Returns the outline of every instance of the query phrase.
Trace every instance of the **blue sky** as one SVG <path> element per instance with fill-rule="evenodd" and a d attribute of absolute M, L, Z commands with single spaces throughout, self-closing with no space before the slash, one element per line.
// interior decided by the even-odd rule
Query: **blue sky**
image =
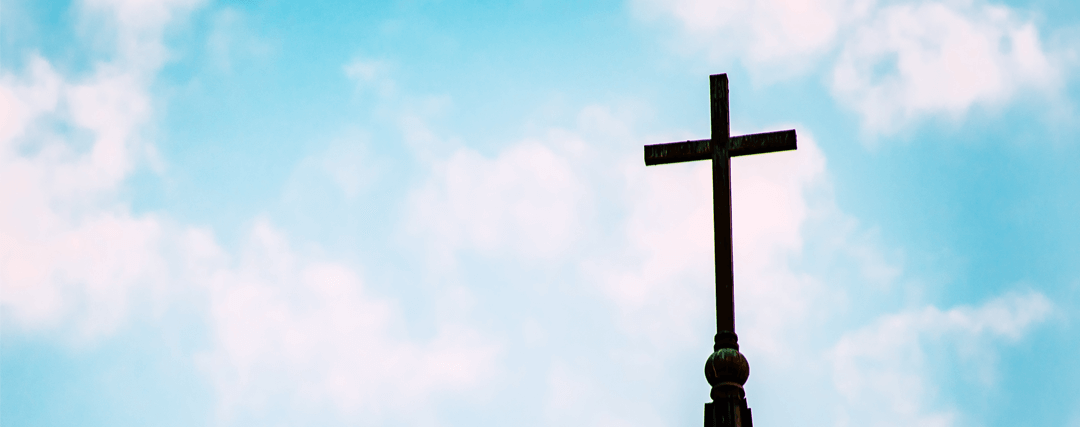
<path fill-rule="evenodd" d="M 438 1 L 338 2 L 89 0 L 72 2 L 7 0 L 0 7 L 0 420 L 5 426 L 116 425 L 519 425 L 698 426 L 709 389 L 702 372 L 714 331 L 710 171 L 707 163 L 644 167 L 642 145 L 709 136 L 708 74 L 729 73 L 733 133 L 798 129 L 799 150 L 732 160 L 737 332 L 752 369 L 746 389 L 756 425 L 887 426 L 1080 426 L 1080 244 L 1080 156 L 1077 83 L 1080 7 L 1068 1 L 685 0 L 458 2 Z"/>

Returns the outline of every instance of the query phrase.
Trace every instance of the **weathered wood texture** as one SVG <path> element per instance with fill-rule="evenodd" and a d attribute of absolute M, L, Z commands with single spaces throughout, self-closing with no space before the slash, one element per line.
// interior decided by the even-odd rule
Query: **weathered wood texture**
<path fill-rule="evenodd" d="M 736 136 L 729 139 L 729 156 L 733 157 L 782 151 L 797 150 L 796 130 L 789 130 Z M 712 159 L 712 152 L 711 139 L 686 141 L 651 145 L 645 145 L 645 164 L 649 166 L 655 165 Z"/>

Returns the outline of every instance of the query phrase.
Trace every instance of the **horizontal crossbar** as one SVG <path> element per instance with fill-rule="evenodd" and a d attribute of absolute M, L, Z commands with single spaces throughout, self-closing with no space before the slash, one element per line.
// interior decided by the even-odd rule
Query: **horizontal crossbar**
<path fill-rule="evenodd" d="M 653 165 L 712 159 L 712 150 L 711 139 L 649 145 L 645 146 L 645 165 Z M 733 137 L 729 138 L 729 156 L 733 157 L 797 149 L 796 142 L 796 131 L 791 130 L 754 134 Z"/>

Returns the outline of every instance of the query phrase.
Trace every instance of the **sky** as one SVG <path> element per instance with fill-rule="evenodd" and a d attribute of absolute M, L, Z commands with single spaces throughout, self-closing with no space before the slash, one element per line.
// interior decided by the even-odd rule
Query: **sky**
<path fill-rule="evenodd" d="M 745 389 L 756 426 L 1080 426 L 1080 81 L 1080 3 L 1064 0 L 760 0 L 442 1 L 4 0 L 0 5 L 0 422 L 5 426 L 700 426 L 709 388 L 702 373 L 715 329 L 710 164 L 701 162 L 645 167 L 643 145 L 709 137 L 708 75 L 728 73 L 734 135 L 796 128 L 799 150 L 732 159 L 736 330 L 752 371 Z"/>

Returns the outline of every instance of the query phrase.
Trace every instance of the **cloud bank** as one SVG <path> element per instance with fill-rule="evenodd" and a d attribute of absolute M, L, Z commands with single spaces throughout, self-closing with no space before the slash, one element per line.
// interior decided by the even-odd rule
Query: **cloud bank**
<path fill-rule="evenodd" d="M 443 324 L 432 338 L 409 339 L 400 311 L 391 300 L 370 294 L 354 268 L 293 250 L 286 237 L 264 218 L 254 218 L 246 245 L 235 255 L 220 246 L 211 230 L 175 222 L 165 213 L 136 213 L 121 194 L 137 170 L 150 167 L 163 174 L 149 131 L 156 119 L 150 87 L 169 55 L 161 40 L 165 29 L 181 20 L 198 4 L 187 2 L 90 2 L 82 5 L 80 18 L 112 47 L 86 77 L 65 77 L 42 57 L 32 54 L 24 71 L 0 75 L 0 206 L 0 299 L 6 339 L 16 336 L 44 336 L 90 348 L 136 322 L 152 326 L 170 305 L 197 304 L 184 311 L 204 314 L 211 348 L 190 354 L 215 386 L 219 424 L 230 425 L 276 417 L 310 416 L 328 408 L 334 413 L 422 421 L 431 415 L 412 410 L 437 393 L 452 393 L 473 387 L 498 369 L 499 347 L 467 325 Z"/>

